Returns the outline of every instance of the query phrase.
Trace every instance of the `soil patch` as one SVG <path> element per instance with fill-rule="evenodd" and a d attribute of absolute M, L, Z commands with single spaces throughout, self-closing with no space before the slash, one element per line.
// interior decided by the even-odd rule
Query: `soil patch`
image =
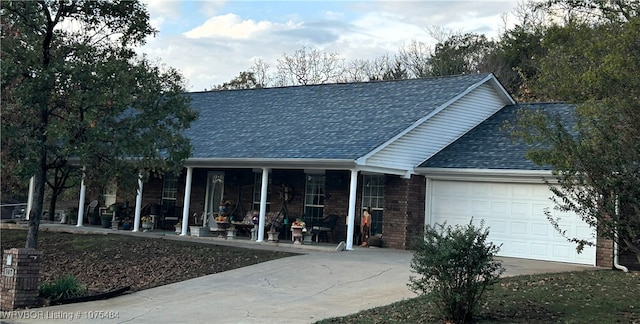
<path fill-rule="evenodd" d="M 40 231 L 38 249 L 43 251 L 44 256 L 41 281 L 52 281 L 65 275 L 73 275 L 86 286 L 91 295 L 106 293 L 125 287 L 130 287 L 131 291 L 137 291 L 190 279 L 294 255 L 286 252 L 239 248 L 209 244 L 124 235 L 80 234 Z M 1 231 L 1 250 L 24 247 L 26 239 L 26 230 L 5 229 Z"/>

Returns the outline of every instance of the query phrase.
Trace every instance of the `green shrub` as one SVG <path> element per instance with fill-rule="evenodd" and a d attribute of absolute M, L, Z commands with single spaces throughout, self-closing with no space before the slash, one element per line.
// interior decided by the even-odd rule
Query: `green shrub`
<path fill-rule="evenodd" d="M 410 281 L 408 285 L 412 291 L 429 296 L 429 300 L 443 319 L 458 323 L 470 322 L 474 312 L 485 290 L 495 283 L 504 270 L 500 261 L 494 260 L 494 255 L 499 251 L 500 247 L 486 241 L 489 231 L 484 228 L 484 221 L 477 227 L 470 223 L 464 226 L 449 226 L 437 224 L 433 226 L 426 226 L 424 239 L 416 242 L 415 250 L 411 265 L 412 272 L 420 276 L 410 276 Z"/>
<path fill-rule="evenodd" d="M 52 282 L 44 282 L 40 285 L 39 289 L 39 293 L 41 297 L 45 298 L 49 298 L 53 301 L 71 298 L 84 296 L 86 292 L 86 287 L 80 282 L 72 275 L 67 275 L 62 277 L 61 277 Z"/>

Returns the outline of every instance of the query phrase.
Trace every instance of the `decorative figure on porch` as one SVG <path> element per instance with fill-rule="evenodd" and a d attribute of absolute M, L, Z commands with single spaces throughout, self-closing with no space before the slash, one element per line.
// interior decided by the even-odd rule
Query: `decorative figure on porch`
<path fill-rule="evenodd" d="M 293 190 L 289 184 L 285 183 L 284 182 L 281 186 L 281 190 L 280 192 L 281 196 L 281 200 L 285 203 L 287 203 L 291 201 L 293 197 Z"/>
<path fill-rule="evenodd" d="M 228 209 L 231 204 L 232 203 L 228 200 L 225 201 L 224 198 L 219 207 L 219 213 L 220 215 L 224 215 L 226 216 L 228 212 Z"/>
<path fill-rule="evenodd" d="M 362 242 L 361 246 L 365 247 L 368 246 L 368 240 L 370 235 L 371 217 L 370 211 L 369 207 L 365 207 L 362 214 L 361 219 L 361 238 Z"/>

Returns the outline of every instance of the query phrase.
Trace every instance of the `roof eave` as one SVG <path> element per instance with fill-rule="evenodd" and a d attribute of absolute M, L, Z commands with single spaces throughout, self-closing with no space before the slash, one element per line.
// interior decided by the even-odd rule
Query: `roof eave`
<path fill-rule="evenodd" d="M 418 167 L 414 170 L 416 174 L 424 175 L 427 178 L 437 180 L 484 181 L 492 182 L 497 181 L 501 181 L 525 183 L 543 183 L 547 181 L 551 183 L 555 183 L 556 179 L 551 170 L 533 170 L 511 169 L 488 169 L 466 168 L 444 168 Z"/>
<path fill-rule="evenodd" d="M 191 158 L 185 161 L 185 167 L 199 167 L 222 168 L 259 168 L 282 169 L 322 169 L 326 170 L 351 169 L 355 168 L 356 164 L 355 160 L 345 159 L 323 159 L 301 158 Z"/>

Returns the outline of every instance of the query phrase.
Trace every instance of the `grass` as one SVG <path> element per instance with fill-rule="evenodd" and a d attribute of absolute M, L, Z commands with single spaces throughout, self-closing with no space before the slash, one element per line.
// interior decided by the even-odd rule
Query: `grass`
<path fill-rule="evenodd" d="M 90 288 L 105 291 L 130 284 L 134 290 L 140 290 L 293 255 L 289 253 L 235 248 L 198 243 L 121 235 L 89 235 L 47 232 L 40 231 L 39 248 L 44 251 L 43 276 L 45 280 L 53 280 L 68 275 L 74 275 Z M 640 272 L 626 273 L 610 270 L 597 270 L 503 278 L 487 293 L 475 318 L 477 323 L 640 323 Z M 427 299 L 423 296 L 343 317 L 323 320 L 318 323 L 443 323 L 440 319 L 434 316 Z M 24 230 L 3 230 L 0 234 L 2 249 L 24 246 L 26 235 Z"/>
<path fill-rule="evenodd" d="M 522 276 L 503 278 L 486 294 L 479 311 L 473 320 L 478 323 L 640 323 L 640 272 L 628 273 L 611 270 L 596 270 L 562 273 Z M 428 300 L 424 295 L 412 299 L 342 317 L 323 320 L 318 323 L 438 323 L 443 321 L 434 316 Z"/>

